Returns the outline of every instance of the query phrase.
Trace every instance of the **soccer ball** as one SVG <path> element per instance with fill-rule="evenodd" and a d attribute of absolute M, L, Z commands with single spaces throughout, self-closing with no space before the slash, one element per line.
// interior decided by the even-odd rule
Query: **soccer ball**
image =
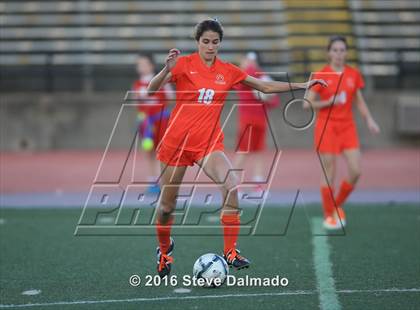
<path fill-rule="evenodd" d="M 222 285 L 225 281 L 227 277 L 228 273 L 228 266 L 225 260 L 221 256 L 212 253 L 208 253 L 203 255 L 198 258 L 194 264 L 193 269 L 193 276 L 197 281 L 201 280 L 202 286 L 207 287 L 217 287 Z"/>

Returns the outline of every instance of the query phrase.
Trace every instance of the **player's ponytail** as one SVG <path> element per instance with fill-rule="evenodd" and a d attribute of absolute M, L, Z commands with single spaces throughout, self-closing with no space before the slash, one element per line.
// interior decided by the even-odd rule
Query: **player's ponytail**
<path fill-rule="evenodd" d="M 215 18 L 211 19 L 209 19 L 202 21 L 196 25 L 194 33 L 194 37 L 196 41 L 199 41 L 204 32 L 208 31 L 212 31 L 218 33 L 220 38 L 221 42 L 223 38 L 223 28 L 220 22 Z"/>

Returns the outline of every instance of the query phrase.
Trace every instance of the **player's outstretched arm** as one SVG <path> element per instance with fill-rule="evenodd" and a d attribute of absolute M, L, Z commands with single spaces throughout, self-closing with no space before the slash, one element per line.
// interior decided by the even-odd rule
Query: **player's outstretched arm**
<path fill-rule="evenodd" d="M 361 91 L 357 89 L 356 100 L 356 105 L 361 115 L 364 119 L 366 122 L 368 128 L 371 133 L 376 134 L 380 133 L 380 128 L 378 124 L 376 122 L 371 115 L 370 111 L 365 101 Z"/>
<path fill-rule="evenodd" d="M 317 93 L 313 91 L 309 90 L 305 98 L 306 99 L 303 104 L 303 108 L 305 109 L 309 109 L 311 107 L 314 109 L 318 109 L 326 107 L 331 105 L 333 101 L 334 97 L 332 97 L 328 100 L 317 100 Z"/>
<path fill-rule="evenodd" d="M 147 91 L 149 96 L 154 94 L 156 92 L 165 84 L 170 80 L 172 76 L 170 71 L 176 64 L 177 59 L 180 52 L 178 49 L 171 49 L 169 52 L 167 57 L 165 61 L 165 66 L 150 82 L 148 86 Z"/>
<path fill-rule="evenodd" d="M 315 85 L 319 84 L 325 87 L 328 86 L 326 82 L 320 79 L 311 80 L 305 83 L 294 83 L 274 81 L 266 81 L 259 79 L 253 77 L 248 75 L 245 80 L 242 81 L 243 84 L 267 94 L 284 92 L 292 90 L 302 89 L 306 89 L 310 88 Z"/>

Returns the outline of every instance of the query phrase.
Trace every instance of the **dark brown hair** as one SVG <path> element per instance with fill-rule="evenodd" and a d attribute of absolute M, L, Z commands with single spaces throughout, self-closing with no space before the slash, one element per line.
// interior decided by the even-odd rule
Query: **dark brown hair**
<path fill-rule="evenodd" d="M 212 31 L 218 33 L 220 38 L 221 42 L 223 38 L 223 28 L 220 22 L 216 19 L 209 19 L 203 21 L 196 25 L 194 35 L 195 41 L 199 41 L 204 32 L 208 31 Z"/>
<path fill-rule="evenodd" d="M 156 65 L 153 55 L 149 53 L 144 53 L 142 52 L 137 55 L 138 58 L 144 58 L 148 60 L 153 66 L 154 68 Z"/>
<path fill-rule="evenodd" d="M 327 46 L 327 50 L 328 52 L 331 48 L 332 44 L 338 41 L 344 42 L 346 49 L 348 49 L 348 45 L 347 41 L 345 37 L 340 35 L 334 35 L 329 38 L 329 41 Z"/>

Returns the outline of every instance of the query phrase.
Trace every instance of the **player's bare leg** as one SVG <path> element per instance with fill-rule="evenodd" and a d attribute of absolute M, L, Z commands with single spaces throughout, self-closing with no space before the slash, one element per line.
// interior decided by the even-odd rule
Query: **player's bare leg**
<path fill-rule="evenodd" d="M 176 200 L 179 190 L 181 184 L 187 168 L 186 166 L 177 167 L 173 166 L 168 166 L 165 164 L 161 163 L 161 169 L 160 184 L 162 187 L 162 191 L 159 203 L 157 216 L 158 222 L 165 223 L 169 220 L 176 205 Z"/>
<path fill-rule="evenodd" d="M 244 153 L 237 153 L 235 157 L 234 164 L 233 164 L 235 169 L 246 170 L 244 169 L 244 165 L 245 159 L 249 156 L 249 152 L 248 154 Z"/>
<path fill-rule="evenodd" d="M 329 186 L 327 185 L 333 186 L 335 180 L 336 166 L 336 155 L 334 154 L 325 153 L 321 153 L 320 156 L 322 164 L 323 170 L 321 178 L 321 186 Z"/>
<path fill-rule="evenodd" d="M 345 159 L 347 164 L 349 177 L 348 178 L 348 182 L 354 185 L 356 184 L 361 174 L 361 156 L 360 149 L 350 149 L 348 150 L 344 150 L 343 153 Z"/>
<path fill-rule="evenodd" d="M 263 181 L 263 158 L 262 153 L 263 152 L 259 151 L 255 153 L 254 152 L 255 166 L 254 175 L 257 179 L 258 177 L 258 181 Z"/>
<path fill-rule="evenodd" d="M 257 177 L 262 177 L 263 175 L 263 163 L 262 152 L 258 151 L 259 152 L 252 152 L 245 154 L 241 153 L 236 155 L 236 159 L 234 163 L 235 170 L 236 169 L 244 169 L 244 163 L 246 159 L 254 163 L 253 180 Z"/>
<path fill-rule="evenodd" d="M 360 161 L 361 155 L 359 149 L 350 149 L 342 151 L 347 164 L 348 172 L 348 179 L 341 182 L 340 188 L 335 200 L 337 208 L 336 213 L 336 219 L 341 221 L 344 226 L 346 223 L 346 219 L 344 209 L 342 208 L 344 204 L 348 197 L 354 189 L 356 183 L 357 183 L 361 173 L 361 166 Z"/>
<path fill-rule="evenodd" d="M 256 195 L 257 194 L 264 194 L 266 190 L 266 188 L 263 183 L 266 179 L 265 180 L 263 170 L 264 164 L 263 159 L 263 155 L 261 151 L 258 151 L 253 153 L 253 155 L 254 169 L 253 181 L 258 183 L 255 188 Z"/>
<path fill-rule="evenodd" d="M 209 154 L 202 159 L 198 161 L 198 164 L 203 170 L 209 178 L 219 185 L 221 190 L 224 201 L 222 208 L 222 212 L 233 213 L 239 213 L 239 208 L 237 192 L 237 188 L 239 184 L 239 181 L 234 169 L 226 155 L 221 151 L 216 151 Z"/>
<path fill-rule="evenodd" d="M 321 174 L 321 192 L 322 204 L 324 212 L 324 227 L 327 229 L 339 229 L 341 226 L 334 216 L 335 212 L 334 191 L 334 185 L 336 170 L 336 154 L 323 153 L 319 155 L 321 160 L 323 170 Z"/>
<path fill-rule="evenodd" d="M 240 228 L 240 214 L 237 189 L 239 182 L 238 178 L 227 156 L 221 151 L 216 151 L 209 154 L 202 159 L 198 161 L 198 163 L 205 173 L 217 184 L 219 184 L 223 197 L 223 204 L 221 214 L 221 222 L 223 226 L 224 236 L 224 256 L 228 264 L 238 269 L 247 268 L 250 264 L 249 260 L 239 255 L 239 252 L 236 248 L 236 243 Z"/>
<path fill-rule="evenodd" d="M 160 182 L 162 190 L 157 211 L 157 222 L 156 220 L 157 234 L 159 243 L 159 247 L 157 247 L 157 269 L 159 276 L 163 277 L 169 274 L 173 260 L 171 256 L 174 246 L 174 242 L 170 235 L 171 228 L 173 221 L 173 211 L 176 205 L 176 199 L 179 192 L 179 187 L 185 174 L 187 167 L 184 166 L 180 167 L 169 166 L 161 164 L 162 172 L 160 179 Z"/>

